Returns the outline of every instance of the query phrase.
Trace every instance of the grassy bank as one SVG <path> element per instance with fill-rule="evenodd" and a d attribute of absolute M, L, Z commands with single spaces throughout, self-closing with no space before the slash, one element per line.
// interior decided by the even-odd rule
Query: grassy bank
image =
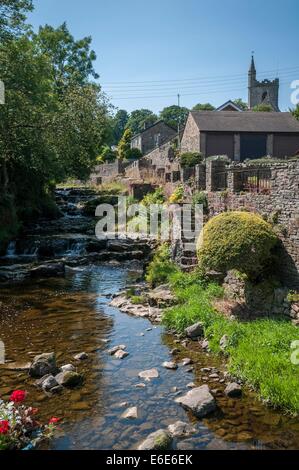
<path fill-rule="evenodd" d="M 299 338 L 298 328 L 284 318 L 264 318 L 248 322 L 232 320 L 219 313 L 213 305 L 213 301 L 223 296 L 223 290 L 219 285 L 205 281 L 198 273 L 186 274 L 175 271 L 168 273 L 168 279 L 178 299 L 177 305 L 165 311 L 163 320 L 165 325 L 180 332 L 197 321 L 204 323 L 205 335 L 209 342 L 210 348 L 213 353 L 222 354 L 219 342 L 224 335 L 228 335 L 229 341 L 226 350 L 229 371 L 232 375 L 241 379 L 256 390 L 261 398 L 276 406 L 294 414 L 299 412 L 299 366 L 291 363 L 291 343 Z"/>

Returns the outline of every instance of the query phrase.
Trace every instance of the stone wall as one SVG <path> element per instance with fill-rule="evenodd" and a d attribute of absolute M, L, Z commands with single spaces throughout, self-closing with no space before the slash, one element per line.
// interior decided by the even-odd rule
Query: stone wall
<path fill-rule="evenodd" d="M 94 169 L 90 177 L 91 182 L 95 184 L 101 184 L 113 181 L 118 176 L 124 174 L 125 168 L 130 164 L 127 162 L 123 162 L 117 159 L 114 162 L 97 165 Z"/>
<path fill-rule="evenodd" d="M 181 151 L 182 153 L 187 152 L 201 152 L 201 148 L 200 135 L 198 127 L 191 113 L 190 112 L 186 123 L 186 124 L 184 133 L 182 137 L 181 144 Z"/>
<path fill-rule="evenodd" d="M 221 192 L 212 190 L 211 185 L 208 185 L 211 176 L 207 169 L 207 185 L 210 216 L 213 216 L 225 211 L 232 210 L 246 210 L 258 213 L 275 224 L 276 229 L 282 242 L 282 246 L 280 252 L 281 275 L 282 279 L 287 286 L 294 289 L 299 289 L 299 161 L 295 162 L 279 163 L 266 166 L 271 172 L 270 180 L 271 185 L 268 191 L 258 193 L 254 192 L 235 192 L 235 174 L 237 167 L 235 166 L 229 168 L 227 174 L 227 189 Z"/>

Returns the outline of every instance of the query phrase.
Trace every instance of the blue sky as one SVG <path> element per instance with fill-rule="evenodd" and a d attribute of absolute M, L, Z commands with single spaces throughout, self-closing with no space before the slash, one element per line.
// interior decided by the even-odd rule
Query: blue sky
<path fill-rule="evenodd" d="M 148 108 L 157 112 L 165 106 L 177 103 L 177 94 L 181 93 L 181 105 L 190 107 L 199 102 L 210 102 L 217 106 L 228 100 L 240 97 L 247 101 L 247 75 L 251 51 L 255 50 L 255 56 L 258 78 L 273 78 L 277 75 L 281 78 L 280 97 L 280 109 L 286 111 L 290 106 L 291 82 L 299 78 L 298 39 L 299 0 L 207 0 L 35 0 L 35 10 L 29 19 L 35 28 L 46 23 L 57 26 L 65 20 L 76 39 L 90 34 L 93 39 L 93 48 L 97 54 L 96 70 L 100 75 L 100 82 L 115 106 L 130 111 L 137 108 Z"/>

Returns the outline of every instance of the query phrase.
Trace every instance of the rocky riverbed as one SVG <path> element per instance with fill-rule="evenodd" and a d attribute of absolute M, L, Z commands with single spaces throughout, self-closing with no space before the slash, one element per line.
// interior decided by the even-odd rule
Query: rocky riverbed
<path fill-rule="evenodd" d="M 97 254 L 110 253 L 106 259 L 97 258 L 92 234 L 77 232 L 78 237 L 93 243 L 90 257 L 85 245 L 73 256 L 63 251 L 52 260 L 50 250 L 43 260 L 36 252 L 34 261 L 25 259 L 28 254 L 18 253 L 18 240 L 3 262 L 0 273 L 16 255 L 25 272 L 27 268 L 38 270 L 34 274 L 26 275 L 16 283 L 3 282 L 0 292 L 0 339 L 5 343 L 6 361 L 0 368 L 0 396 L 7 399 L 13 389 L 27 389 L 27 403 L 38 408 L 40 417 L 44 422 L 53 415 L 62 418 L 60 429 L 53 440 L 48 446 L 53 449 L 134 449 L 139 448 L 216 449 L 295 449 L 299 447 L 299 421 L 272 410 L 257 400 L 253 392 L 233 381 L 228 375 L 224 359 L 211 356 L 207 351 L 208 347 L 200 336 L 200 325 L 196 325 L 183 336 L 167 333 L 161 325 L 162 308 L 176 302 L 166 285 L 151 292 L 142 282 L 143 262 L 148 249 L 143 244 L 143 257 L 126 260 L 125 253 L 131 250 L 121 241 L 106 242 L 99 250 Z M 51 226 L 51 235 L 42 230 L 48 242 L 41 246 L 52 248 L 49 239 L 59 240 L 57 230 Z M 57 263 L 64 267 L 61 273 L 49 272 L 43 266 Z M 133 289 L 144 302 L 138 304 L 127 295 Z M 37 240 L 39 228 L 31 228 L 32 234 Z M 75 212 L 81 206 L 77 199 Z"/>

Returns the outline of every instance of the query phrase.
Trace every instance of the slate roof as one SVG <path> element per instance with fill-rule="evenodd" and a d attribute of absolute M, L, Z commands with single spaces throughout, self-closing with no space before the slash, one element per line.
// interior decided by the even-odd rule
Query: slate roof
<path fill-rule="evenodd" d="M 253 132 L 276 133 L 299 133 L 299 121 L 294 118 L 290 112 L 261 112 L 245 111 L 241 113 L 229 111 L 191 111 L 191 114 L 200 131 L 223 132 Z"/>

